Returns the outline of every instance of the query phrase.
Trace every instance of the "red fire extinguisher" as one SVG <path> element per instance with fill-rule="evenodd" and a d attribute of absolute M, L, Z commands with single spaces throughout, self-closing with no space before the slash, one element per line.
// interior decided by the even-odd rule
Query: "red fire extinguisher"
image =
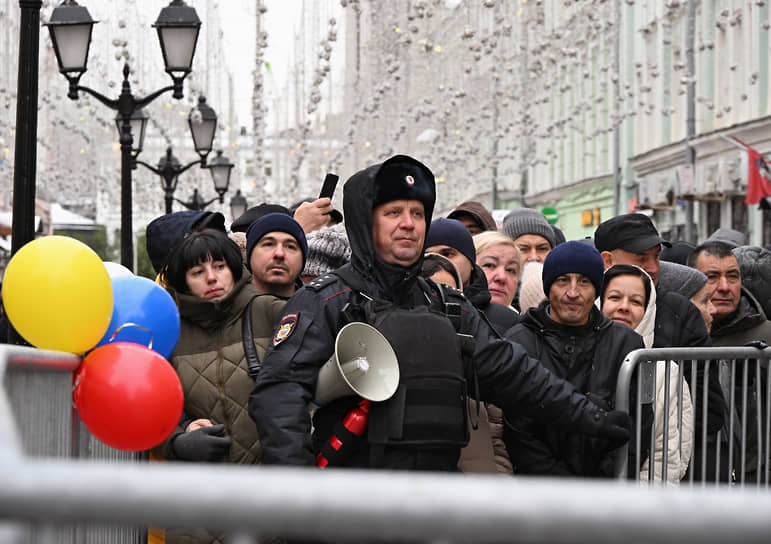
<path fill-rule="evenodd" d="M 317 466 L 323 469 L 330 464 L 335 465 L 340 465 L 342 460 L 349 453 L 355 442 L 363 435 L 367 428 L 370 403 L 368 399 L 364 399 L 346 414 L 342 421 L 336 425 L 331 436 L 316 457 Z"/>

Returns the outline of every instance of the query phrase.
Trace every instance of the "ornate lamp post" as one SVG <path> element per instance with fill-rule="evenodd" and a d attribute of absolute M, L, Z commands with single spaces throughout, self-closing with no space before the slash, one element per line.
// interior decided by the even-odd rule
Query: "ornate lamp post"
<path fill-rule="evenodd" d="M 159 160 L 157 168 L 138 160 L 134 162 L 142 165 L 161 177 L 164 191 L 165 210 L 167 214 L 172 212 L 172 202 L 177 201 L 188 209 L 195 210 L 201 210 L 219 198 L 220 203 L 224 203 L 224 195 L 229 187 L 231 171 L 234 166 L 227 158 L 222 155 L 222 151 L 218 151 L 218 156 L 206 165 L 205 157 L 182 166 L 178 159 L 173 154 L 170 146 L 165 155 Z M 203 200 L 196 188 L 190 201 L 186 202 L 178 199 L 173 196 L 178 184 L 178 176 L 193 166 L 200 163 L 202 168 L 210 169 L 213 183 L 218 196 L 208 201 Z"/>
<path fill-rule="evenodd" d="M 217 159 L 213 160 L 211 164 L 207 164 L 207 158 L 213 147 L 213 140 L 216 132 L 217 116 L 214 110 L 206 104 L 206 98 L 200 95 L 198 105 L 192 109 L 188 116 L 188 122 L 195 149 L 201 158 L 183 166 L 173 154 L 171 146 L 167 150 L 166 155 L 160 159 L 156 167 L 139 160 L 134 160 L 134 164 L 140 164 L 153 172 L 161 178 L 165 202 L 165 213 L 172 213 L 172 201 L 176 200 L 190 209 L 202 209 L 213 201 L 203 203 L 201 207 L 191 208 L 189 204 L 173 197 L 178 181 L 178 176 L 193 166 L 201 164 L 201 168 L 209 169 L 221 203 L 229 186 L 230 170 L 233 166 L 227 159 L 222 157 L 230 167 L 225 174 L 221 174 L 222 164 L 216 163 Z M 192 205 L 199 206 L 203 200 L 195 193 Z"/>
<path fill-rule="evenodd" d="M 129 81 L 129 65 L 124 65 L 122 90 L 117 99 L 111 99 L 87 87 L 79 85 L 79 80 L 86 70 L 93 25 L 97 22 L 90 18 L 87 8 L 78 5 L 74 0 L 66 0 L 61 5 L 55 8 L 47 25 L 61 72 L 69 82 L 68 97 L 77 101 L 80 91 L 88 93 L 108 107 L 116 111 L 121 147 L 121 263 L 128 268 L 133 268 L 132 198 L 132 145 L 134 141 L 132 133 L 132 121 L 137 111 L 167 91 L 173 91 L 173 97 L 180 100 L 183 96 L 183 82 L 191 69 L 201 23 L 194 8 L 187 6 L 183 0 L 174 0 L 162 10 L 153 25 L 157 30 L 166 70 L 174 83 L 142 98 L 133 95 Z M 139 132 L 135 152 L 141 151 L 143 132 Z"/>

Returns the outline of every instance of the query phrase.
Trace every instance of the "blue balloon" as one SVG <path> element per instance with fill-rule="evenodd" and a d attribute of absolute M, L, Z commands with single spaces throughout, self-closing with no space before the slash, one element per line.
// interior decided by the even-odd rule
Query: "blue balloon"
<path fill-rule="evenodd" d="M 146 278 L 137 276 L 111 278 L 114 302 L 113 313 L 107 331 L 97 346 L 115 342 L 128 342 L 142 345 L 151 349 L 168 359 L 174 350 L 180 335 L 180 319 L 178 309 L 173 299 L 166 290 L 156 283 Z"/>

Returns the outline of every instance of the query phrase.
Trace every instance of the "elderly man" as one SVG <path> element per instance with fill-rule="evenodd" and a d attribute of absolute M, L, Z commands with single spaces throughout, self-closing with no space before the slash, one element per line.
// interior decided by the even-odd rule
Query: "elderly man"
<path fill-rule="evenodd" d="M 552 376 L 539 362 L 528 357 L 519 345 L 497 338 L 462 294 L 453 290 L 440 291 L 436 284 L 418 278 L 435 200 L 434 176 L 426 166 L 411 157 L 399 155 L 354 174 L 344 185 L 344 209 L 352 253 L 351 263 L 306 285 L 288 302 L 250 397 L 250 412 L 258 427 L 266 463 L 315 465 L 317 453 L 323 453 L 335 427 L 362 401 L 352 394 L 333 401 L 314 412 L 313 438 L 308 404 L 314 397 L 320 367 L 334 354 L 336 337 L 346 322 L 365 321 L 381 332 L 395 350 L 400 372 L 399 387 L 391 399 L 369 405 L 368 430 L 358 441 L 346 441 L 337 451 L 336 465 L 409 470 L 456 470 L 460 450 L 468 441 L 466 382 L 478 384 L 479 398 L 528 413 L 546 423 L 569 426 L 576 431 L 607 438 L 620 445 L 628 439 L 631 422 L 626 414 L 599 408 L 569 384 Z"/>
<path fill-rule="evenodd" d="M 707 283 L 711 286 L 710 299 L 715 309 L 713 313 L 713 324 L 711 334 L 714 346 L 740 346 L 753 341 L 761 340 L 771 344 L 771 325 L 761 305 L 750 292 L 743 287 L 739 262 L 728 244 L 720 241 L 708 241 L 698 247 L 690 254 L 688 265 L 697 269 L 707 276 Z"/>
<path fill-rule="evenodd" d="M 538 359 L 554 374 L 569 381 L 599 405 L 606 408 L 614 405 L 616 384 L 621 364 L 628 353 L 644 346 L 642 338 L 631 329 L 607 318 L 593 303 L 602 290 L 604 266 L 600 253 L 586 243 L 572 241 L 561 244 L 549 253 L 543 265 L 543 289 L 547 299 L 526 314 L 520 323 L 506 333 L 507 338 L 522 345 L 530 356 Z M 605 441 L 541 425 L 517 411 L 508 410 L 504 411 L 505 428 L 504 439 L 515 473 L 592 477 L 611 477 L 613 473 L 613 447 Z"/>
<path fill-rule="evenodd" d="M 714 308 L 711 335 L 714 346 L 742 346 L 751 342 L 771 343 L 771 322 L 767 318 L 761 305 L 749 291 L 743 287 L 739 263 L 729 244 L 721 241 L 707 241 L 695 249 L 689 257 L 688 264 L 705 274 L 710 291 L 710 299 Z M 745 477 L 755 481 L 759 449 L 761 451 L 762 444 L 757 433 L 758 409 L 766 404 L 765 377 L 767 370 L 763 369 L 760 377 L 756 376 L 754 365 L 750 365 L 748 375 L 747 435 Z M 735 367 L 737 371 L 735 397 L 736 407 L 733 413 L 741 418 L 742 378 L 745 367 L 740 364 Z M 725 397 L 730 399 L 730 368 L 721 364 L 720 377 Z M 759 381 L 763 402 L 759 405 L 755 390 Z M 741 425 L 736 423 L 735 428 L 737 443 L 741 440 Z"/>
<path fill-rule="evenodd" d="M 246 265 L 252 273 L 252 281 L 261 294 L 270 294 L 286 298 L 291 297 L 302 283 L 300 277 L 305 265 L 307 250 L 307 241 L 302 227 L 288 215 L 281 213 L 269 213 L 254 221 L 248 229 L 246 239 Z"/>

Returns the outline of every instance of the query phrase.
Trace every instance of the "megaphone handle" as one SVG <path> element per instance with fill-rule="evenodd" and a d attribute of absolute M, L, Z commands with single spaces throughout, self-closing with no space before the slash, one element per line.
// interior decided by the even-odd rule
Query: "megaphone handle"
<path fill-rule="evenodd" d="M 339 466 L 350 452 L 354 445 L 367 429 L 370 401 L 364 398 L 358 405 L 349 411 L 342 420 L 335 425 L 333 433 L 324 445 L 316 458 L 317 465 L 322 469 L 329 465 Z"/>

